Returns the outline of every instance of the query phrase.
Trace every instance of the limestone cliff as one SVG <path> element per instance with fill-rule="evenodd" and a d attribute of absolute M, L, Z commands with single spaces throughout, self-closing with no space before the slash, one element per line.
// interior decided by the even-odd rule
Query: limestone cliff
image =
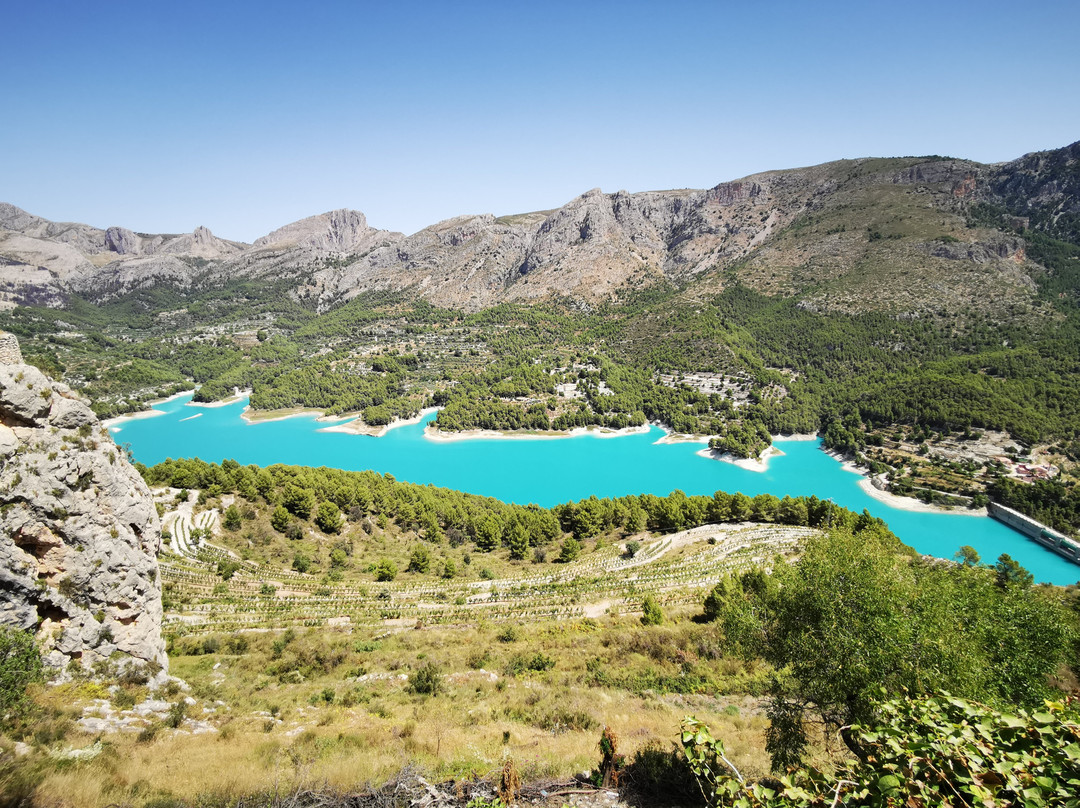
<path fill-rule="evenodd" d="M 36 631 L 50 665 L 60 668 L 77 659 L 85 668 L 116 655 L 167 665 L 161 631 L 162 605 L 156 553 L 160 548 L 160 523 L 148 488 L 89 407 L 65 386 L 51 381 L 35 368 L 22 363 L 14 337 L 0 333 L 0 623 Z"/>
<path fill-rule="evenodd" d="M 763 294 L 793 296 L 808 310 L 853 313 L 878 311 L 909 318 L 972 307 L 995 317 L 1002 306 L 1035 306 L 1032 279 L 1046 270 L 1027 258 L 1023 243 L 1003 254 L 996 225 L 987 226 L 984 207 L 1009 213 L 1015 225 L 1074 241 L 1080 238 L 1080 144 L 995 165 L 941 157 L 866 158 L 758 174 L 703 190 L 688 189 L 632 193 L 589 191 L 556 210 L 499 217 L 488 214 L 454 217 L 409 235 L 371 228 L 358 210 L 336 210 L 289 224 L 247 245 L 219 239 L 203 227 L 184 235 L 147 235 L 116 227 L 103 231 L 83 225 L 52 222 L 0 203 L 0 308 L 23 304 L 61 306 L 72 291 L 98 304 L 156 286 L 170 287 L 185 296 L 241 279 L 267 281 L 283 286 L 294 298 L 325 311 L 363 293 L 391 290 L 417 295 L 437 305 L 474 311 L 503 302 L 558 297 L 589 305 L 626 299 L 632 292 L 655 283 L 704 282 L 700 293 L 712 294 L 734 280 Z"/>

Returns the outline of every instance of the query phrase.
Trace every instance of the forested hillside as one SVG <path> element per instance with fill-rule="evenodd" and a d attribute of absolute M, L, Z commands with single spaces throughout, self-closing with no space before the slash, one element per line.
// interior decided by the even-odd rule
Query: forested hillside
<path fill-rule="evenodd" d="M 310 407 L 334 414 L 355 413 L 376 427 L 437 405 L 439 429 L 561 430 L 593 425 L 616 429 L 656 421 L 677 432 L 710 436 L 717 452 L 756 456 L 777 433 L 820 431 L 828 447 L 855 457 L 899 492 L 980 505 L 990 484 L 1018 462 L 1046 469 L 1067 500 L 1072 488 L 1060 486 L 1080 454 L 1080 339 L 1076 144 L 994 167 L 938 157 L 848 161 L 761 176 L 699 192 L 648 196 L 587 194 L 557 211 L 502 220 L 442 223 L 419 242 L 401 242 L 395 259 L 448 273 L 440 282 L 366 284 L 367 260 L 317 235 L 325 217 L 314 217 L 255 246 L 220 246 L 221 256 L 187 260 L 192 274 L 182 285 L 159 274 L 103 297 L 72 286 L 58 308 L 20 305 L 0 315 L 0 327 L 19 335 L 28 360 L 83 391 L 103 416 L 141 409 L 153 398 L 197 385 L 196 400 L 213 401 L 248 389 L 254 411 Z M 484 306 L 431 296 L 431 289 L 465 283 L 453 275 L 465 248 L 499 261 L 481 245 L 507 227 L 521 229 L 523 263 L 500 281 L 507 294 L 492 297 L 489 277 Z M 369 267 L 385 280 L 395 265 L 365 221 L 352 217 L 348 237 L 383 257 Z M 559 281 L 551 260 L 611 279 L 607 292 Z M 25 236 L 52 232 L 24 216 L 5 219 Z M 511 291 L 542 276 L 548 285 L 523 295 Z M 189 243 L 173 240 L 170 261 Z M 341 295 L 328 297 L 329 271 Z"/>

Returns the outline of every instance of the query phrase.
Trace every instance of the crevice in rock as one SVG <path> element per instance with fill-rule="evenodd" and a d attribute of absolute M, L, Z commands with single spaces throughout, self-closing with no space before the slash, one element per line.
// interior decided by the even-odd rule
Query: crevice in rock
<path fill-rule="evenodd" d="M 7 410 L 0 409 L 0 424 L 10 428 L 21 427 L 33 427 L 36 425 L 34 421 L 23 418 Z"/>
<path fill-rule="evenodd" d="M 40 621 L 49 620 L 58 623 L 68 620 L 70 616 L 67 612 L 55 604 L 47 601 L 38 601 L 36 605 L 37 614 Z"/>

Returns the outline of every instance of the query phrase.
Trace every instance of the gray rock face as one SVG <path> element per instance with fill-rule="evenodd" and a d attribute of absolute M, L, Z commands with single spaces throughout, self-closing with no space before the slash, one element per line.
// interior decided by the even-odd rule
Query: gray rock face
<path fill-rule="evenodd" d="M 160 524 L 149 490 L 92 411 L 66 386 L 54 383 L 32 366 L 0 363 L 0 623 L 36 631 L 50 665 L 60 668 L 75 659 L 87 667 L 118 652 L 135 660 L 167 664 L 161 632 L 162 604 L 156 554 L 160 548 Z"/>
<path fill-rule="evenodd" d="M 191 285 L 196 274 L 191 265 L 172 255 L 146 255 L 136 254 L 114 261 L 74 279 L 70 284 L 72 289 L 83 294 L 99 303 L 108 302 L 134 290 L 159 285 L 168 285 L 180 289 L 188 289 Z"/>
<path fill-rule="evenodd" d="M 408 237 L 384 238 L 385 243 L 344 268 L 333 268 L 317 272 L 316 279 L 326 305 L 370 289 L 416 287 L 435 303 L 477 308 L 497 302 L 504 294 L 525 257 L 531 234 L 525 227 L 498 222 L 492 215 L 456 217 L 426 228 Z"/>
<path fill-rule="evenodd" d="M 11 204 L 0 203 L 0 229 L 37 239 L 41 239 L 68 245 L 82 254 L 94 254 L 105 250 L 104 231 L 85 224 L 62 222 L 54 222 L 31 214 Z"/>
<path fill-rule="evenodd" d="M 187 290 L 239 278 L 287 282 L 293 296 L 326 310 L 366 291 L 412 290 L 433 304 L 472 311 L 507 301 L 524 301 L 552 296 L 567 297 L 585 305 L 618 299 L 630 291 L 659 282 L 680 282 L 737 268 L 740 282 L 766 294 L 795 294 L 839 280 L 871 260 L 877 269 L 911 265 L 934 275 L 937 261 L 965 260 L 998 272 L 1007 291 L 1017 287 L 1016 269 L 1039 272 L 1020 247 L 1001 252 L 999 243 L 973 244 L 970 250 L 938 243 L 879 243 L 867 250 L 864 236 L 845 226 L 845 207 L 893 217 L 877 205 L 896 205 L 901 197 L 919 198 L 918 207 L 941 211 L 943 227 L 980 200 L 1005 206 L 1018 223 L 1072 239 L 1080 203 L 1079 144 L 994 166 L 943 158 L 859 159 L 759 174 L 706 189 L 606 194 L 595 188 L 556 210 L 502 217 L 471 215 L 449 219 L 410 235 L 372 229 L 361 212 L 342 209 L 306 218 L 273 231 L 250 246 L 220 239 L 202 227 L 186 235 L 146 235 L 115 227 L 103 232 L 87 226 L 51 222 L 0 203 L 0 308 L 18 304 L 60 305 L 71 290 L 100 303 L 152 285 Z M 934 293 L 907 294 L 912 285 L 900 278 L 901 290 L 881 310 L 929 310 L 935 306 Z M 847 290 L 831 297 L 836 312 L 873 296 L 869 289 L 852 298 Z M 831 220 L 832 228 L 818 227 L 824 216 Z M 711 288 L 718 292 L 725 284 L 721 277 Z M 959 282 L 957 295 L 972 294 Z"/>
<path fill-rule="evenodd" d="M 141 240 L 133 231 L 120 227 L 110 227 L 105 232 L 105 241 L 107 249 L 122 255 L 138 255 L 141 248 Z"/>
<path fill-rule="evenodd" d="M 386 232 L 369 227 L 363 212 L 345 209 L 339 209 L 301 220 L 282 227 L 255 241 L 253 247 L 258 248 L 308 248 L 325 253 L 345 254 L 363 252 L 373 246 L 385 236 Z"/>

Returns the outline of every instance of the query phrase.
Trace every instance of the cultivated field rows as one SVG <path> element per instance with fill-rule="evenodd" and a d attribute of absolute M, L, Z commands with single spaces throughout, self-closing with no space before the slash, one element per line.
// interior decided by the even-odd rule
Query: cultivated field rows
<path fill-rule="evenodd" d="M 478 620 L 527 622 L 639 611 L 643 596 L 650 593 L 662 606 L 701 601 L 704 593 L 724 576 L 792 553 L 814 531 L 810 528 L 759 524 L 709 525 L 645 540 L 632 558 L 617 546 L 605 547 L 569 564 L 545 565 L 542 571 L 485 581 L 431 580 L 359 583 L 335 583 L 316 576 L 243 562 L 227 582 L 217 573 L 220 560 L 238 561 L 234 554 L 206 540 L 191 541 L 190 524 L 217 530 L 216 514 L 173 519 L 174 552 L 161 558 L 162 578 L 173 604 L 165 619 L 184 624 L 188 632 L 226 631 L 304 625 L 414 626 L 418 624 L 467 624 Z"/>

